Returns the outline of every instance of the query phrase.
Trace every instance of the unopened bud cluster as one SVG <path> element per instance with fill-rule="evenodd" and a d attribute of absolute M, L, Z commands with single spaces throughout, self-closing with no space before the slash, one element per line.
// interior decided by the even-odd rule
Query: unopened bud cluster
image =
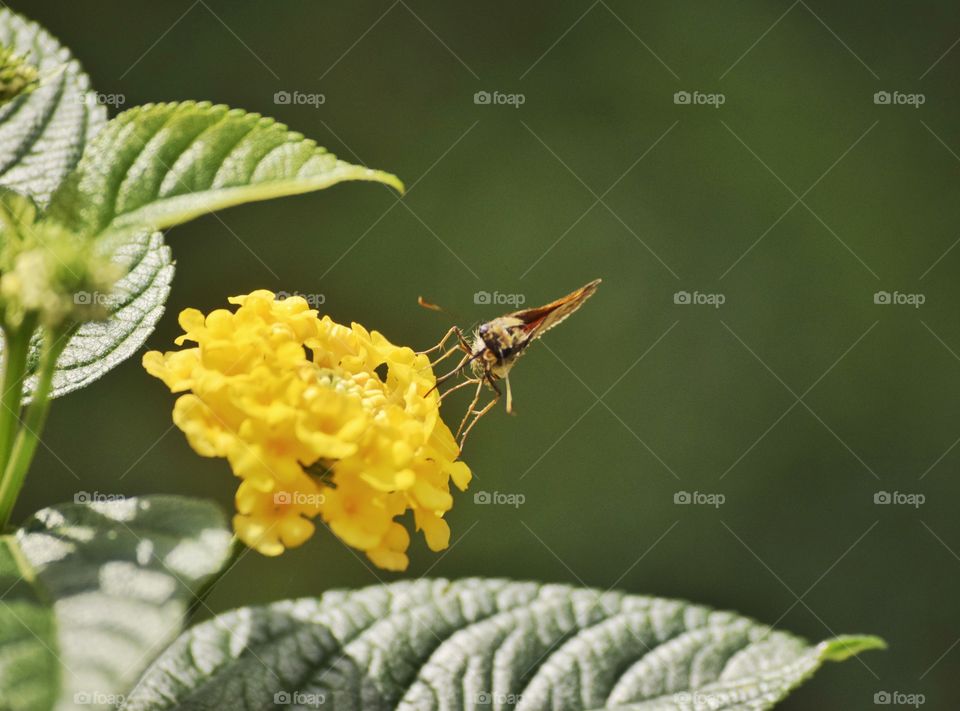
<path fill-rule="evenodd" d="M 20 95 L 35 90 L 39 84 L 39 74 L 37 69 L 8 47 L 0 47 L 0 105 L 5 104 Z"/>
<path fill-rule="evenodd" d="M 108 314 L 104 300 L 76 299 L 77 293 L 109 293 L 120 273 L 108 256 L 99 252 L 94 241 L 80 237 L 55 224 L 36 220 L 36 209 L 27 198 L 9 192 L 0 194 L 0 308 L 4 325 L 15 329 L 29 318 L 50 329 L 57 329 L 65 325 L 106 318 Z"/>

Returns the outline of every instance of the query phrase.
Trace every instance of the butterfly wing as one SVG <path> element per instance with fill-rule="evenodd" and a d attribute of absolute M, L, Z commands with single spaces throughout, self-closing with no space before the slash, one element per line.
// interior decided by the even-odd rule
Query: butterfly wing
<path fill-rule="evenodd" d="M 511 313 L 508 317 L 518 319 L 524 323 L 525 340 L 530 341 L 540 337 L 547 331 L 559 324 L 577 310 L 597 289 L 602 279 L 597 279 L 555 301 L 540 307 L 523 310 Z"/>

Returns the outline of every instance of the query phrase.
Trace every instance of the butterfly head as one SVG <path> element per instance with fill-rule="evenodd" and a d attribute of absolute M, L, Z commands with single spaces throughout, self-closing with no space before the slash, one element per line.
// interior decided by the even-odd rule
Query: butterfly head
<path fill-rule="evenodd" d="M 477 357 L 474 362 L 477 367 L 491 373 L 496 377 L 505 377 L 507 372 L 529 341 L 524 321 L 513 317 L 505 316 L 481 324 L 476 332 L 472 350 Z"/>

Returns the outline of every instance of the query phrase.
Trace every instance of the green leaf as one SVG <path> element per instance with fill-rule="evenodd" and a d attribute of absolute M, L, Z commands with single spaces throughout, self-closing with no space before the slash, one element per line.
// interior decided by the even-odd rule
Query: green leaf
<path fill-rule="evenodd" d="M 149 336 L 163 312 L 173 274 L 171 255 L 157 231 L 187 221 L 207 212 L 247 202 L 314 191 L 348 180 L 378 181 L 402 190 L 402 184 L 392 175 L 345 163 L 304 137 L 265 117 L 206 103 L 189 103 L 141 106 L 117 116 L 89 145 L 79 166 L 52 199 L 46 218 L 58 221 L 74 231 L 118 246 L 116 260 L 135 267 L 108 298 L 112 313 L 109 321 L 84 325 L 70 343 L 58 364 L 53 396 L 62 395 L 90 383 L 134 353 Z M 33 377 L 25 383 L 29 395 L 36 381 Z M 91 298 L 107 298 L 103 295 L 87 295 Z"/>
<path fill-rule="evenodd" d="M 30 569 L 19 558 L 19 551 L 11 540 L 0 539 L 0 587 L 4 591 L 0 603 L 0 696 L 3 708 L 12 711 L 27 711 L 50 708 L 55 701 L 59 676 L 59 667 L 54 649 L 56 645 L 54 623 L 52 611 L 33 586 Z"/>
<path fill-rule="evenodd" d="M 107 299 L 110 316 L 106 321 L 85 323 L 70 340 L 59 360 L 54 377 L 52 397 L 58 397 L 88 385 L 135 353 L 151 334 L 163 313 L 174 271 L 170 248 L 165 244 L 161 232 L 133 234 L 112 256 L 127 272 L 109 295 L 80 293 L 77 298 Z M 33 345 L 28 366 L 32 374 L 38 368 L 42 340 L 38 335 Z M 36 376 L 32 375 L 25 383 L 26 394 L 31 394 L 36 384 Z"/>
<path fill-rule="evenodd" d="M 231 537 L 222 514 L 214 504 L 180 497 L 158 496 L 133 499 L 68 504 L 41 510 L 0 547 L 0 584 L 11 590 L 0 603 L 0 705 L 17 709 L 49 709 L 56 698 L 57 708 L 105 708 L 114 706 L 149 662 L 181 629 L 185 612 L 199 590 L 228 560 Z"/>
<path fill-rule="evenodd" d="M 123 706 L 124 711 L 208 708 L 257 711 L 288 703 L 308 708 L 425 711 L 433 709 L 690 709 L 768 709 L 827 660 L 837 660 L 884 644 L 874 637 L 845 637 L 811 646 L 801 639 L 728 612 L 721 612 L 679 601 L 551 585 L 472 579 L 457 582 L 420 580 L 373 587 L 356 592 L 329 592 L 320 598 L 290 601 L 230 612 L 187 631 L 149 668 Z"/>
<path fill-rule="evenodd" d="M 52 199 L 49 215 L 77 232 L 91 236 L 168 228 L 212 211 L 248 202 L 315 191 L 349 179 L 383 182 L 402 191 L 402 185 L 395 176 L 342 162 L 312 141 L 267 117 L 204 103 L 187 102 L 139 106 L 116 117 L 90 145 L 78 169 Z"/>
<path fill-rule="evenodd" d="M 124 275 L 116 284 L 110 294 L 79 292 L 74 297 L 104 306 L 109 316 L 103 321 L 84 323 L 70 339 L 59 359 L 53 382 L 52 397 L 58 397 L 89 384 L 136 352 L 153 330 L 162 315 L 174 273 L 173 263 L 169 247 L 165 244 L 161 232 L 132 234 L 112 251 L 112 257 Z M 29 230 L 35 211 L 31 200 L 0 186 L 0 206 L 10 222 L 23 222 Z M 38 330 L 34 335 L 27 363 L 28 378 L 24 383 L 24 394 L 29 399 L 35 389 L 44 335 Z M 0 340 L 0 355 L 4 341 Z"/>
<path fill-rule="evenodd" d="M 0 11 L 0 43 L 39 69 L 41 80 L 37 89 L 0 107 L 0 187 L 11 189 L 28 196 L 43 205 L 76 167 L 89 140 L 106 125 L 107 111 L 98 101 L 87 76 L 65 48 L 42 27 L 5 8 Z M 135 270 L 118 285 L 116 298 L 111 301 L 113 315 L 108 322 L 85 325 L 71 341 L 62 357 L 60 370 L 55 377 L 53 396 L 62 395 L 89 383 L 130 355 L 143 343 L 159 319 L 173 273 L 169 251 L 163 244 L 161 237 L 141 234 L 132 236 L 129 244 L 118 250 L 117 261 Z M 30 365 L 36 369 L 40 340 L 38 336 Z M 25 382 L 25 393 L 29 398 L 35 383 L 35 377 Z"/>
<path fill-rule="evenodd" d="M 0 108 L 0 185 L 31 196 L 43 205 L 78 163 L 88 139 L 98 132 L 106 122 L 106 108 L 97 103 L 97 97 L 90 89 L 88 78 L 67 50 L 40 26 L 5 8 L 0 13 L 0 44 L 10 48 L 39 70 L 40 86 L 30 93 L 21 96 Z"/>

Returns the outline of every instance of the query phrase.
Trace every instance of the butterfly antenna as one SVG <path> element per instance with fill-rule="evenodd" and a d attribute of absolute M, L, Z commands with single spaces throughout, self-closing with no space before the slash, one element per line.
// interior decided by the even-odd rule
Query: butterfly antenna
<path fill-rule="evenodd" d="M 422 296 L 418 296 L 418 305 L 428 310 L 442 314 L 448 317 L 452 323 L 456 323 L 460 320 L 458 316 L 447 309 L 424 299 Z"/>

